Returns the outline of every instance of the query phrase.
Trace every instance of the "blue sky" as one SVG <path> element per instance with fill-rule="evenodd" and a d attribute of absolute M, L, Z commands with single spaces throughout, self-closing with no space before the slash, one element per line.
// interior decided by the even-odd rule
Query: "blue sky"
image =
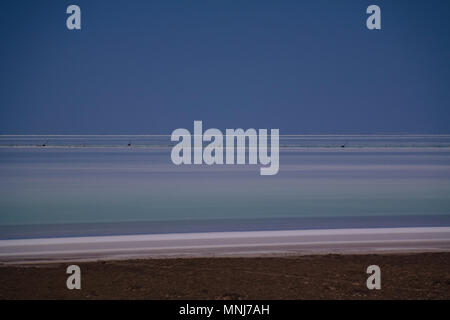
<path fill-rule="evenodd" d="M 0 134 L 169 134 L 176 128 L 192 128 L 194 120 L 203 120 L 204 128 L 279 128 L 281 134 L 322 133 L 450 133 L 450 18 L 450 1 L 364 1 L 360 0 L 324 1 L 267 1 L 203 0 L 187 1 L 34 1 L 10 0 L 0 2 Z M 371 4 L 380 5 L 382 13 L 382 30 L 370 31 L 365 27 L 366 7 Z M 82 31 L 66 30 L 66 7 L 71 4 L 80 5 L 82 12 Z"/>

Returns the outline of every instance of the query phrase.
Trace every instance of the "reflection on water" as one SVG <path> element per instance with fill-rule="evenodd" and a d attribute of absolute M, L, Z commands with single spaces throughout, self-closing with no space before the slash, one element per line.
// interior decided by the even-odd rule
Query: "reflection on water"
<path fill-rule="evenodd" d="M 170 150 L 167 136 L 161 136 L 150 142 L 149 136 L 103 137 L 83 137 L 84 143 L 77 146 L 72 138 L 46 137 L 45 148 L 29 141 L 37 141 L 43 137 L 3 137 L 0 141 L 0 230 L 2 238 L 8 237 L 8 229 L 25 237 L 38 231 L 40 235 L 53 234 L 64 235 L 64 230 L 70 226 L 71 233 L 80 234 L 83 228 L 90 229 L 89 234 L 100 234 L 112 225 L 115 233 L 121 233 L 121 224 L 125 233 L 131 233 L 145 225 L 151 226 L 153 232 L 185 231 L 192 231 L 193 225 L 202 226 L 202 231 L 228 229 L 246 229 L 289 228 L 290 222 L 298 228 L 314 220 L 314 227 L 330 226 L 332 220 L 339 227 L 352 226 L 354 222 L 365 218 L 384 226 L 389 223 L 396 226 L 413 221 L 426 224 L 433 220 L 433 225 L 448 225 L 450 210 L 450 145 L 448 136 L 408 136 L 404 137 L 346 136 L 335 136 L 283 137 L 280 142 L 285 145 L 280 154 L 280 172 L 274 176 L 261 176 L 257 165 L 236 166 L 172 165 L 170 158 Z M 58 234 L 55 225 L 62 228 Z M 422 217 L 419 221 L 410 217 Z"/>

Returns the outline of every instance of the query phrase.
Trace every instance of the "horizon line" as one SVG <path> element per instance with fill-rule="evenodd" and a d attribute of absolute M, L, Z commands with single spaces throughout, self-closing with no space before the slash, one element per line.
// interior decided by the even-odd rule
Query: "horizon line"
<path fill-rule="evenodd" d="M 279 134 L 280 137 L 323 137 L 327 136 L 334 137 L 354 137 L 377 136 L 388 137 L 392 136 L 394 137 L 398 136 L 421 137 L 433 136 L 450 137 L 450 133 L 440 134 L 430 134 L 408 133 L 391 133 L 353 134 L 334 134 L 331 133 L 327 134 Z M 171 134 L 0 134 L 0 137 L 171 137 Z M 193 133 L 189 136 L 195 136 Z"/>

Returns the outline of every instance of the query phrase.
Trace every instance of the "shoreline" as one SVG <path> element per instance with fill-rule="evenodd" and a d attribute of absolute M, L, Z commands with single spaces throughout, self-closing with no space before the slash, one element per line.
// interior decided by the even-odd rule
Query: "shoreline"
<path fill-rule="evenodd" d="M 0 263 L 16 264 L 27 263 L 63 261 L 86 261 L 161 258 L 236 257 L 282 256 L 305 255 L 393 253 L 422 252 L 443 252 L 450 251 L 450 227 L 427 227 L 425 228 L 375 228 L 296 230 L 272 231 L 222 232 L 155 234 L 139 235 L 86 237 L 0 240 Z"/>

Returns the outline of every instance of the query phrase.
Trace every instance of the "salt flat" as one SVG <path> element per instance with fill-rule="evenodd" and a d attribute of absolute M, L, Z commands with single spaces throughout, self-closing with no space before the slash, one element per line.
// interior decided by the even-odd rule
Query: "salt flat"
<path fill-rule="evenodd" d="M 356 253 L 450 251 L 450 227 L 432 227 L 430 228 L 390 228 L 356 229 L 302 230 L 278 231 L 224 232 L 194 233 L 160 234 L 120 236 L 57 238 L 6 240 L 0 240 L 0 261 L 4 263 L 14 263 L 91 260 L 108 259 L 187 257 L 236 256 L 248 256 L 318 254 L 340 253 L 345 254 Z"/>

